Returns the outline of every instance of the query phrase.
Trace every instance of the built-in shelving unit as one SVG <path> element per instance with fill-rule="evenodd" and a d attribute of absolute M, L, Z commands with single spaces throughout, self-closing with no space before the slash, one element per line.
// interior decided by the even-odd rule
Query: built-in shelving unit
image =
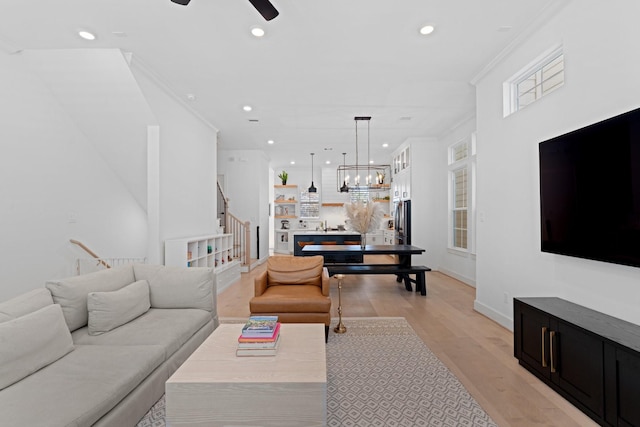
<path fill-rule="evenodd" d="M 288 185 L 274 185 L 274 193 L 275 197 L 274 204 L 274 252 L 279 253 L 289 253 L 288 244 L 289 246 L 289 220 L 298 218 L 299 201 L 298 186 L 290 184 Z"/>
<path fill-rule="evenodd" d="M 297 185 L 274 185 L 275 192 L 274 209 L 274 218 L 279 219 L 293 219 L 297 218 L 298 196 L 298 189 Z"/>
<path fill-rule="evenodd" d="M 165 241 L 165 265 L 171 266 L 204 267 L 212 268 L 217 279 L 217 291 L 219 291 L 240 278 L 240 264 L 239 260 L 233 258 L 233 234 L 219 234 L 216 235 L 170 239 Z"/>

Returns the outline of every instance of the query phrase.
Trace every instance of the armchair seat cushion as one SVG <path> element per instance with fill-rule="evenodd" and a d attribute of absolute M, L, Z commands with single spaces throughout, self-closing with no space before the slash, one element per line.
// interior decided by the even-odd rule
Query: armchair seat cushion
<path fill-rule="evenodd" d="M 319 286 L 311 285 L 306 285 L 290 286 L 285 285 L 281 286 L 269 286 L 265 292 L 259 297 L 252 298 L 250 302 L 250 309 L 252 313 L 282 312 L 287 313 L 329 313 L 331 305 L 331 299 L 323 295 Z"/>

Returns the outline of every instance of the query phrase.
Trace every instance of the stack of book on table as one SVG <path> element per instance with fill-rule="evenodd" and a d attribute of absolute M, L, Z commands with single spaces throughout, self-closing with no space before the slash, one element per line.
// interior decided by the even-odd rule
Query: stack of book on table
<path fill-rule="evenodd" d="M 279 341 L 280 329 L 280 324 L 277 316 L 251 316 L 242 329 L 242 333 L 238 339 L 238 344 L 236 352 L 236 356 L 272 356 L 276 354 Z"/>

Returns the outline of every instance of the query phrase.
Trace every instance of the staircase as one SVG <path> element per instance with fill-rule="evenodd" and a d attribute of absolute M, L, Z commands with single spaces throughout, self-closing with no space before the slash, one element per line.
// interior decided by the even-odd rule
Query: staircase
<path fill-rule="evenodd" d="M 219 182 L 217 182 L 218 208 L 222 207 L 219 211 L 218 218 L 225 228 L 225 233 L 233 234 L 233 258 L 240 260 L 241 266 L 241 272 L 248 272 L 258 265 L 258 260 L 251 258 L 251 251 L 250 247 L 251 241 L 251 225 L 250 221 L 243 221 L 229 212 L 229 205 L 228 200 L 225 196 Z"/>

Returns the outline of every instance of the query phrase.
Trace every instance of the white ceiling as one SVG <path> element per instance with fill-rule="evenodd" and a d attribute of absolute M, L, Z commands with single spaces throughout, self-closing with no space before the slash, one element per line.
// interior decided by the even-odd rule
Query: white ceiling
<path fill-rule="evenodd" d="M 355 116 L 372 116 L 370 136 L 372 159 L 378 163 L 388 162 L 390 152 L 409 137 L 437 137 L 475 113 L 475 91 L 470 81 L 499 54 L 549 13 L 553 0 L 271 0 L 281 15 L 267 23 L 247 0 L 193 0 L 186 8 L 166 0 L 0 0 L 0 44 L 10 49 L 117 48 L 130 53 L 203 118 L 219 129 L 219 148 L 265 150 L 277 171 L 295 160 L 297 165 L 310 165 L 310 152 L 316 152 L 315 162 L 342 164 L 342 152 L 347 152 L 347 163 L 355 163 Z M 79 28 L 91 29 L 99 38 L 91 43 L 76 36 Z M 421 36 L 417 29 L 428 22 L 436 27 L 430 36 Z M 259 40 L 249 34 L 254 25 L 264 28 L 267 35 Z M 361 145 L 366 143 L 366 131 L 359 127 Z M 247 104 L 254 107 L 248 114 L 241 108 Z M 195 94 L 195 100 L 189 102 L 187 94 Z M 271 138 L 276 144 L 266 145 Z"/>

